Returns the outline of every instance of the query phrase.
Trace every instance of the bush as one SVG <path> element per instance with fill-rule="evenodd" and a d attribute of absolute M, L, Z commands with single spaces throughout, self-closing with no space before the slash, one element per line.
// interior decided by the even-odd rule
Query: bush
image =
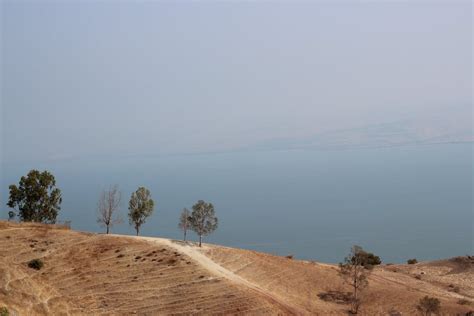
<path fill-rule="evenodd" d="M 460 299 L 456 302 L 460 305 L 471 305 L 471 302 L 469 300 L 465 299 Z"/>
<path fill-rule="evenodd" d="M 460 291 L 460 287 L 458 286 L 456 286 L 452 284 L 451 283 L 448 287 L 448 290 L 452 292 L 459 293 Z"/>
<path fill-rule="evenodd" d="M 417 306 L 416 305 L 417 310 L 421 312 L 423 316 L 424 315 L 429 315 L 438 313 L 440 309 L 440 300 L 436 298 L 426 296 L 419 300 L 419 302 Z"/>
<path fill-rule="evenodd" d="M 407 264 L 414 264 L 418 263 L 417 259 L 415 258 L 411 259 L 409 259 L 407 260 Z"/>
<path fill-rule="evenodd" d="M 7 308 L 8 307 L 1 307 L 0 310 L 0 316 L 9 316 L 9 312 Z"/>
<path fill-rule="evenodd" d="M 36 270 L 40 270 L 43 266 L 43 262 L 39 259 L 34 259 L 28 262 L 28 267 Z"/>

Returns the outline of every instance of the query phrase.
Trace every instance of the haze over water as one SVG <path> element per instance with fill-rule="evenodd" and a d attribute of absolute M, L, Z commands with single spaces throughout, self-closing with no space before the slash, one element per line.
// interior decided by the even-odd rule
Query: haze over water
<path fill-rule="evenodd" d="M 133 233 L 126 220 L 127 205 L 131 192 L 142 184 L 150 189 L 158 207 L 142 229 L 144 235 L 180 238 L 177 222 L 179 211 L 201 199 L 214 203 L 220 222 L 218 230 L 205 241 L 322 261 L 340 262 L 352 244 L 359 244 L 381 256 L 385 262 L 402 262 L 408 258 L 433 259 L 473 253 L 473 216 L 472 1 L 350 2 L 257 2 L 20 1 L 5 0 L 0 3 L 1 34 L 0 149 L 0 216 L 6 219 L 8 187 L 31 169 L 52 171 L 64 196 L 60 220 L 71 220 L 75 230 L 102 231 L 96 224 L 95 208 L 100 191 L 118 183 L 123 193 L 122 212 L 125 223 L 112 229 L 117 233 Z"/>

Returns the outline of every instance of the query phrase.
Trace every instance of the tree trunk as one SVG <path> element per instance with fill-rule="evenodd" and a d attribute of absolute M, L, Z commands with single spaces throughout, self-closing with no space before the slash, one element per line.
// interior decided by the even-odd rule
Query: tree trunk
<path fill-rule="evenodd" d="M 202 245 L 202 235 L 199 235 L 199 247 L 203 246 Z"/>
<path fill-rule="evenodd" d="M 109 225 L 107 225 L 106 228 L 106 234 L 109 234 Z"/>
<path fill-rule="evenodd" d="M 184 231 L 184 241 L 186 241 L 186 228 Z"/>
<path fill-rule="evenodd" d="M 136 236 L 140 235 L 139 234 L 139 228 L 140 227 L 136 226 Z"/>

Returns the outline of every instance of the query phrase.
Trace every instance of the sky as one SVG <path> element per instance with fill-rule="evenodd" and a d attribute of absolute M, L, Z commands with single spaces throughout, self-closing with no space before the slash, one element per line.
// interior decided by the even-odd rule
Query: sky
<path fill-rule="evenodd" d="M 1 5 L 1 158 L 4 164 L 22 161 L 51 161 L 78 158 L 167 155 L 318 145 L 322 145 L 389 144 L 411 140 L 421 143 L 428 141 L 472 141 L 472 3 L 468 1 L 402 1 L 398 2 L 322 1 L 293 2 L 285 1 L 216 2 L 132 1 L 24 1 L 2 0 Z"/>

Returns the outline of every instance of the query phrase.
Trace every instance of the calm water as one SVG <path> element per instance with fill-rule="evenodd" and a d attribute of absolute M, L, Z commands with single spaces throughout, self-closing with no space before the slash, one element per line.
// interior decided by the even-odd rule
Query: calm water
<path fill-rule="evenodd" d="M 8 184 L 15 183 L 31 168 L 47 169 L 53 172 L 63 193 L 61 220 L 70 219 L 74 229 L 92 231 L 103 231 L 96 223 L 95 207 L 100 190 L 111 184 L 118 183 L 123 193 L 122 210 L 124 219 L 130 193 L 143 184 L 151 190 L 157 206 L 154 214 L 142 228 L 142 235 L 182 238 L 177 228 L 177 219 L 182 208 L 191 206 L 198 199 L 214 202 L 221 226 L 207 241 L 232 246 L 258 250 L 282 255 L 293 254 L 297 257 L 329 262 L 340 262 L 352 244 L 358 244 L 380 255 L 385 262 L 401 262 L 409 258 L 432 259 L 473 253 L 473 144 L 457 144 L 339 151 L 278 151 L 117 159 L 87 159 L 30 165 L 18 163 L 3 165 L 2 191 L 1 204 L 5 205 Z M 134 234 L 126 219 L 123 224 L 112 229 L 114 233 Z M 6 219 L 6 210 L 0 215 Z"/>

